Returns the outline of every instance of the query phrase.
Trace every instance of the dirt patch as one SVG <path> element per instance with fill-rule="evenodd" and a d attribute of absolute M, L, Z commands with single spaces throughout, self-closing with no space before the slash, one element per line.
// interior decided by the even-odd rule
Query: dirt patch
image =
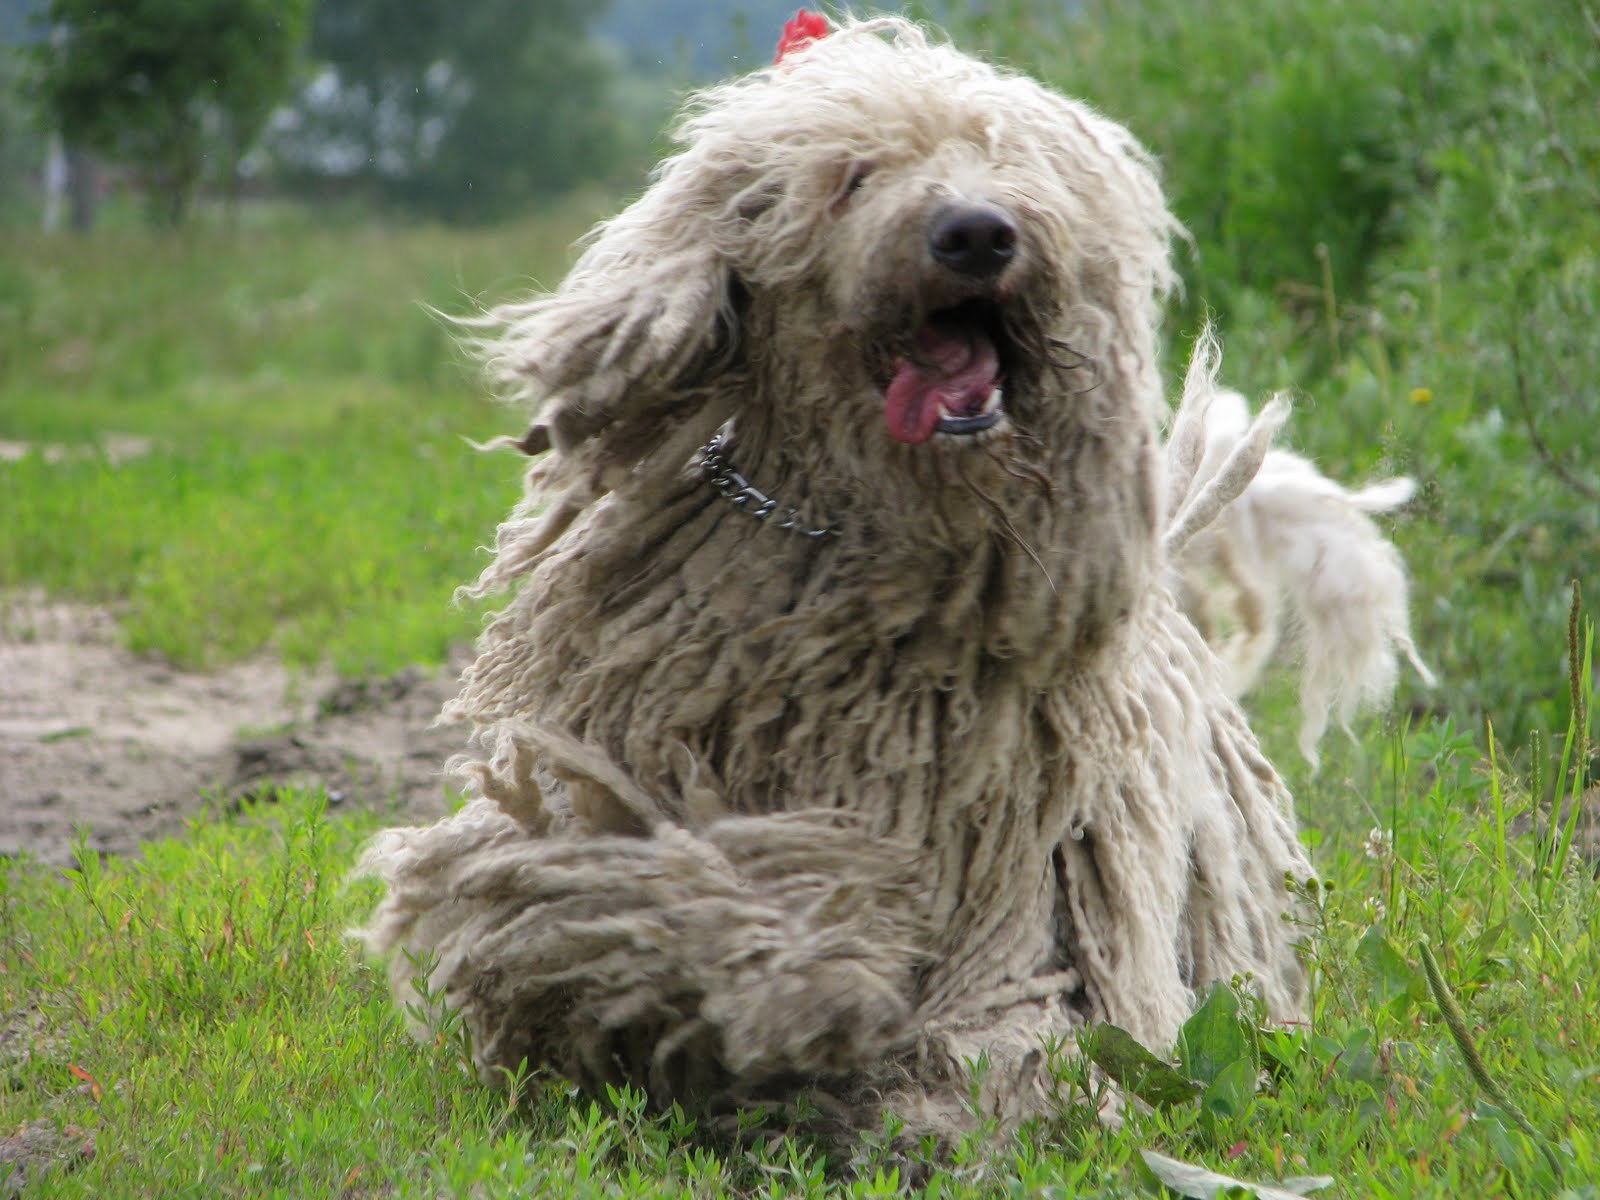
<path fill-rule="evenodd" d="M 0 1198 L 20 1197 L 27 1185 L 53 1166 L 68 1170 L 95 1157 L 94 1139 L 91 1134 L 71 1126 L 59 1131 L 51 1121 L 38 1120 L 25 1123 L 14 1130 L 0 1132 Z"/>
<path fill-rule="evenodd" d="M 203 674 L 178 671 L 157 660 L 137 657 L 119 646 L 111 617 L 99 610 L 32 599 L 8 602 L 0 626 L 0 853 L 26 852 L 47 863 L 68 863 L 74 828 L 87 828 L 90 848 L 123 855 L 143 841 L 175 832 L 210 799 L 224 801 L 277 784 L 321 785 L 335 802 L 381 807 L 408 818 L 431 819 L 447 811 L 442 763 L 465 743 L 463 728 L 429 728 L 444 701 L 452 695 L 466 652 L 440 671 L 411 670 L 384 680 L 357 682 L 291 672 L 275 661 L 259 659 Z"/>
<path fill-rule="evenodd" d="M 6 1086 L 6 1079 L 12 1069 L 25 1065 L 34 1058 L 53 1054 L 60 1043 L 60 1039 L 51 1035 L 44 1015 L 37 1007 L 31 1006 L 9 1013 L 0 1012 L 0 1074 L 0 1086 Z"/>

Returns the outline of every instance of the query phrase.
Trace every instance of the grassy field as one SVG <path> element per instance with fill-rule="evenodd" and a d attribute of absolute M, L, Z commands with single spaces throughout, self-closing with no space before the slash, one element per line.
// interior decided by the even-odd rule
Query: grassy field
<path fill-rule="evenodd" d="M 427 996 L 415 1004 L 437 1035 L 413 1043 L 377 975 L 343 938 L 374 898 L 345 878 L 373 821 L 298 792 L 235 814 L 222 808 L 135 860 L 82 859 L 66 874 L 0 857 L 0 1198 L 17 1188 L 7 1148 L 43 1144 L 22 1196 L 867 1196 L 899 1194 L 912 1170 L 925 1196 L 1135 1196 L 1157 1191 L 1148 1152 L 1256 1182 L 1328 1175 L 1334 1197 L 1600 1195 L 1600 901 L 1575 796 L 1593 775 L 1592 669 L 1583 620 L 1569 622 L 1572 578 L 1599 597 L 1600 416 L 1600 27 L 1591 9 L 1564 0 L 1512 14 L 1470 2 L 1091 4 L 1069 37 L 1023 2 L 957 21 L 963 41 L 1023 63 L 1126 120 L 1162 154 L 1174 202 L 1196 236 L 1186 299 L 1172 317 L 1174 363 L 1208 307 L 1222 324 L 1229 380 L 1254 397 L 1288 386 L 1301 400 L 1289 436 L 1339 478 L 1412 472 L 1423 497 L 1393 528 L 1413 570 L 1417 642 L 1443 680 L 1431 693 L 1406 679 L 1392 714 L 1330 744 L 1315 778 L 1293 754 L 1293 696 L 1282 678 L 1250 702 L 1259 729 L 1295 788 L 1306 839 L 1324 880 L 1307 940 L 1316 989 L 1308 1028 L 1264 1031 L 1225 993 L 1209 997 L 1188 1034 L 1169 1099 L 1108 1132 L 1065 1103 L 1058 1120 L 1003 1142 L 976 1136 L 941 1162 L 898 1163 L 869 1136 L 849 1163 L 774 1128 L 745 1146 L 709 1138 L 686 1115 L 646 1116 L 637 1096 L 582 1097 L 543 1077 L 494 1093 L 468 1080 L 458 1032 Z M 479 618 L 449 605 L 516 491 L 521 462 L 467 445 L 520 425 L 484 400 L 435 316 L 560 277 L 572 238 L 603 203 L 576 200 L 569 210 L 491 232 L 316 227 L 303 217 L 169 241 L 126 229 L 76 241 L 0 232 L 0 439 L 34 451 L 0 467 L 0 589 L 27 587 L 111 607 L 131 648 L 197 669 L 262 651 L 363 676 L 439 659 Z M 1064 1100 L 1095 1090 L 1081 1058 L 1057 1064 Z"/>
<path fill-rule="evenodd" d="M 133 232 L 42 243 L 0 233 L 0 438 L 72 454 L 32 454 L 0 472 L 7 536 L 0 543 L 0 584 L 34 583 L 59 594 L 115 605 L 132 649 L 161 654 L 180 666 L 207 666 L 270 646 L 293 662 L 328 660 L 347 674 L 392 671 L 415 661 L 439 661 L 449 640 L 471 636 L 474 616 L 447 613 L 452 586 L 468 579 L 523 466 L 513 455 L 479 456 L 467 441 L 522 429 L 519 416 L 489 405 L 454 350 L 448 325 L 428 307 L 451 313 L 558 278 L 593 206 L 574 202 L 572 210 L 516 228 L 474 235 L 358 228 L 309 231 L 304 220 L 245 236 L 200 229 L 178 242 Z M 95 449 L 109 436 L 148 450 L 113 463 Z"/>
<path fill-rule="evenodd" d="M 1149 1195 L 1148 1151 L 1252 1181 L 1328 1175 L 1331 1196 L 1595 1195 L 1600 1166 L 1600 1032 L 1591 1001 L 1600 919 L 1591 872 L 1572 861 L 1569 826 L 1521 836 L 1509 831 L 1527 798 L 1481 766 L 1474 740 L 1437 729 L 1385 741 L 1385 823 L 1359 841 L 1329 837 L 1316 848 L 1324 876 L 1308 941 L 1315 970 L 1314 1017 L 1308 1028 L 1262 1030 L 1229 991 L 1214 994 L 1189 1025 L 1177 1068 L 1202 1084 L 1104 1131 L 1068 1102 L 1057 1120 L 1000 1143 L 974 1136 L 949 1158 L 902 1165 L 868 1136 L 847 1164 L 776 1128 L 747 1148 L 698 1134 L 686 1115 L 646 1116 L 636 1094 L 580 1097 L 549 1078 L 525 1078 L 499 1093 L 470 1081 L 458 1032 L 429 996 L 416 996 L 413 1008 L 437 1033 L 421 1046 L 406 1036 L 381 978 L 355 956 L 342 934 L 374 899 L 368 887 L 343 883 L 370 818 L 328 816 L 320 795 L 288 794 L 232 819 L 197 819 L 186 838 L 150 845 L 141 861 L 100 861 L 90 852 L 64 877 L 0 858 L 0 1045 L 5 1051 L 0 1133 L 43 1127 L 57 1137 L 55 1165 L 28 1183 L 24 1196 L 874 1196 L 899 1194 L 903 1171 L 917 1170 L 925 1197 Z M 1082 1059 L 1066 1056 L 1056 1066 L 1063 1101 L 1096 1093 Z M 1449 994 L 1430 989 L 1420 956 L 1430 946 Z M 1457 1041 L 1439 1007 L 1454 1002 L 1465 1012 Z"/>

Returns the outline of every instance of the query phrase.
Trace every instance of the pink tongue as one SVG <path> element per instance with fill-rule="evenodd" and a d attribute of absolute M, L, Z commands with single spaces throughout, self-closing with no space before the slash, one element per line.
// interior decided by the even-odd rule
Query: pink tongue
<path fill-rule="evenodd" d="M 980 411 L 998 382 L 998 359 L 993 343 L 985 334 L 968 326 L 928 323 L 919 330 L 915 338 L 916 361 L 902 358 L 885 392 L 885 417 L 890 435 L 904 444 L 922 444 L 931 438 L 942 416 L 941 405 L 951 416 L 974 415 Z"/>

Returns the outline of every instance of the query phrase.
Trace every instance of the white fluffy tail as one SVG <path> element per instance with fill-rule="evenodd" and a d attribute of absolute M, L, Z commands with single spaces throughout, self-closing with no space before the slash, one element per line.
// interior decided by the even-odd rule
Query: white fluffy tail
<path fill-rule="evenodd" d="M 1346 729 L 1359 709 L 1381 703 L 1391 695 L 1398 675 L 1397 656 L 1403 654 L 1428 686 L 1435 682 L 1410 636 L 1407 579 L 1401 556 L 1370 517 L 1399 507 L 1415 494 L 1415 483 L 1402 476 L 1350 490 L 1323 476 L 1309 460 L 1286 450 L 1266 448 L 1288 411 L 1277 398 L 1252 422 L 1244 396 L 1216 384 L 1218 356 L 1208 333 L 1197 346 L 1168 444 L 1169 514 L 1168 551 L 1179 599 L 1221 660 L 1230 692 L 1239 697 L 1254 684 L 1282 636 L 1286 603 L 1290 633 L 1302 656 L 1300 750 L 1314 767 L 1318 761 L 1316 748 L 1332 713 Z"/>

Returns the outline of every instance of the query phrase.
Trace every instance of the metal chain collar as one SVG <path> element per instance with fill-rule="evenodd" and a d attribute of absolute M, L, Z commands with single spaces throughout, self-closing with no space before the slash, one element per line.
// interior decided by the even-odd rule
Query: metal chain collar
<path fill-rule="evenodd" d="M 763 522 L 778 517 L 773 523 L 775 528 L 792 531 L 807 537 L 817 538 L 838 535 L 838 531 L 830 527 L 808 528 L 802 521 L 800 512 L 793 507 L 786 507 L 779 514 L 779 502 L 763 493 L 735 470 L 724 452 L 725 436 L 720 432 L 712 436 L 700 453 L 700 467 L 705 478 L 726 499 L 736 507 Z"/>

